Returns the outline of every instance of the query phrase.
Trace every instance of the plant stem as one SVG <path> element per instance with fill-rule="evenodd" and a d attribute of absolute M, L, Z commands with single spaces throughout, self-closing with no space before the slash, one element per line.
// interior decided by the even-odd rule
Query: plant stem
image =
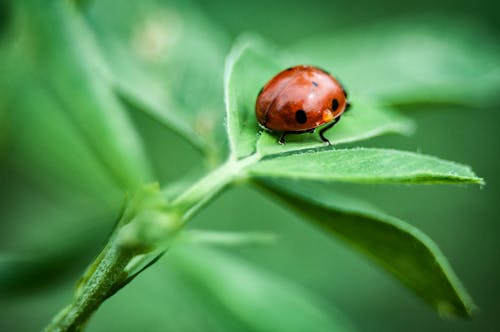
<path fill-rule="evenodd" d="M 183 218 L 183 222 L 187 222 L 202 207 L 212 199 L 231 183 L 235 182 L 239 179 L 244 179 L 245 175 L 243 171 L 248 166 L 259 160 L 260 156 L 255 154 L 240 160 L 233 160 L 231 159 L 201 179 L 190 187 L 182 194 L 178 198 L 173 201 L 173 206 L 182 211 Z"/>
<path fill-rule="evenodd" d="M 45 330 L 46 332 L 59 331 L 81 331 L 90 317 L 98 308 L 108 296 L 109 292 L 112 290 L 114 286 L 124 279 L 124 270 L 126 266 L 132 258 L 133 254 L 113 245 L 106 248 L 103 257 L 84 285 L 71 304 L 65 308 L 56 316 Z"/>
<path fill-rule="evenodd" d="M 72 303 L 55 316 L 51 323 L 46 327 L 45 332 L 66 331 L 81 331 L 91 316 L 107 298 L 128 282 L 127 266 L 136 255 L 145 253 L 126 246 L 126 242 L 121 242 L 120 231 L 126 227 L 133 230 L 131 234 L 127 233 L 129 243 L 135 243 L 135 248 L 151 248 L 150 251 L 161 249 L 163 251 L 167 249 L 167 242 L 160 239 L 166 240 L 178 233 L 179 229 L 199 210 L 230 184 L 245 177 L 244 169 L 259 160 L 260 156 L 254 155 L 240 160 L 231 159 L 195 183 L 168 205 L 168 210 L 180 216 L 179 228 L 165 228 L 164 219 L 144 218 L 145 215 L 156 215 L 154 214 L 143 214 L 142 218 L 137 217 L 143 212 L 154 211 L 158 214 L 165 213 L 164 206 L 157 201 L 154 191 L 148 190 L 137 196 L 143 198 L 134 203 L 130 203 L 133 213 L 124 214 L 124 223 L 118 223 L 118 227 L 101 254 L 87 270 L 83 278 L 83 284 L 78 288 Z M 143 197 L 152 197 L 151 201 Z"/>

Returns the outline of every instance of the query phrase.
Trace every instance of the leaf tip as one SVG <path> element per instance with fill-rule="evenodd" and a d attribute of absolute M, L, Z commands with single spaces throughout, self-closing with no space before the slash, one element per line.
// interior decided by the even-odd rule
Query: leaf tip
<path fill-rule="evenodd" d="M 466 176 L 461 176 L 457 174 L 453 174 L 455 177 L 460 178 L 464 181 L 463 182 L 471 184 L 477 184 L 481 186 L 479 187 L 482 187 L 486 185 L 484 178 L 480 177 L 473 171 L 471 167 L 467 166 L 466 166 L 469 174 Z"/>
<path fill-rule="evenodd" d="M 435 308 L 441 318 L 446 319 L 452 319 L 458 317 L 469 319 L 475 316 L 479 310 L 477 306 L 473 302 L 469 299 L 463 302 L 458 306 L 454 304 L 447 301 L 441 301 L 436 304 Z"/>
<path fill-rule="evenodd" d="M 486 186 L 486 182 L 483 178 L 479 177 L 476 176 L 475 179 L 475 183 L 480 185 L 481 188 L 485 186 Z"/>

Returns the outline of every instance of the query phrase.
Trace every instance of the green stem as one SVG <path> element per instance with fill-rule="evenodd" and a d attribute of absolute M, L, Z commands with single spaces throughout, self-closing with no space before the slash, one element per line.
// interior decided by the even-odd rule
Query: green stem
<path fill-rule="evenodd" d="M 168 246 L 164 245 L 170 237 L 174 236 L 183 225 L 199 210 L 230 184 L 245 178 L 245 168 L 254 163 L 260 158 L 257 154 L 240 160 L 231 159 L 195 183 L 168 205 L 168 210 L 156 199 L 155 192 L 150 189 L 145 191 L 147 196 L 137 196 L 144 198 L 130 204 L 134 213 L 124 215 L 124 222 L 120 223 L 118 227 L 101 254 L 89 268 L 84 276 L 82 285 L 78 288 L 73 302 L 59 313 L 46 328 L 45 332 L 62 331 L 81 331 L 91 316 L 108 297 L 128 282 L 127 265 L 138 255 L 160 249 L 165 251 Z M 181 217 L 179 227 L 171 228 L 165 226 L 165 220 L 172 220 L 161 217 L 165 210 L 175 212 L 174 214 Z M 123 232 L 126 228 L 129 231 L 124 242 Z M 127 247 L 127 243 L 134 243 L 133 247 Z M 136 248 L 149 248 L 144 252 Z M 148 259 L 147 254 L 141 257 Z"/>
<path fill-rule="evenodd" d="M 78 293 L 73 302 L 59 313 L 45 329 L 46 332 L 65 331 L 81 331 L 90 317 L 104 301 L 114 286 L 124 279 L 124 271 L 126 266 L 133 257 L 133 253 L 128 253 L 114 245 L 106 249 L 106 251 L 101 260 L 89 278 Z"/>
<path fill-rule="evenodd" d="M 180 211 L 182 211 L 183 218 L 183 222 L 186 222 L 192 218 L 194 214 L 210 201 L 218 194 L 219 194 L 230 184 L 245 178 L 246 174 L 244 172 L 245 168 L 259 160 L 260 156 L 256 154 L 240 160 L 229 160 L 190 187 L 182 194 L 178 198 L 173 201 L 173 206 Z"/>

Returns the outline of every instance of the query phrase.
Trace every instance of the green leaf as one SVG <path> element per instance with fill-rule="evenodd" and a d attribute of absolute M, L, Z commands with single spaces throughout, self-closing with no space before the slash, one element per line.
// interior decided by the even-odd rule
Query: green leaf
<path fill-rule="evenodd" d="M 234 157 L 243 157 L 253 153 L 255 149 L 255 145 L 259 136 L 260 129 L 255 118 L 255 103 L 258 92 L 266 82 L 280 71 L 286 68 L 283 60 L 283 56 L 274 51 L 272 46 L 255 36 L 245 34 L 236 41 L 226 60 L 224 80 L 226 111 L 226 127 L 230 145 L 230 151 Z"/>
<path fill-rule="evenodd" d="M 62 277 L 67 277 L 67 273 L 72 268 L 79 257 L 77 252 L 64 251 L 52 256 L 46 256 L 26 257 L 26 255 L 0 254 L 0 293 L 4 299 L 12 298 L 29 293 L 33 293 L 43 288 L 61 282 Z"/>
<path fill-rule="evenodd" d="M 341 120 L 331 129 L 326 132 L 325 135 L 333 145 L 353 142 L 389 133 L 394 133 L 408 135 L 412 133 L 415 127 L 413 121 L 397 112 L 392 110 L 388 106 L 383 107 L 379 105 L 374 101 L 370 102 L 366 101 L 356 100 L 353 104 L 352 110 L 350 110 L 343 115 Z M 259 154 L 264 155 L 275 154 L 315 148 L 320 148 L 331 149 L 320 140 L 319 136 L 310 134 L 290 135 L 286 136 L 286 144 L 278 144 L 278 140 L 279 134 L 272 133 L 265 131 L 261 134 L 257 147 Z"/>
<path fill-rule="evenodd" d="M 64 115 L 69 118 L 73 128 L 84 140 L 115 181 L 123 188 L 132 188 L 151 178 L 149 163 L 143 150 L 142 143 L 124 109 L 109 86 L 102 78 L 107 70 L 101 59 L 99 51 L 80 14 L 70 2 L 59 2 L 41 3 L 37 1 L 28 1 L 17 4 L 20 8 L 20 21 L 23 37 L 16 45 L 17 56 L 15 66 L 26 67 L 64 111 Z M 40 112 L 37 108 L 32 112 Z"/>
<path fill-rule="evenodd" d="M 236 246 L 259 245 L 267 245 L 276 243 L 277 237 L 275 234 L 262 232 L 241 232 L 217 231 L 192 229 L 190 230 L 186 230 L 180 233 L 177 240 L 183 243 L 190 243 L 207 245 L 211 244 L 219 246 L 227 246 L 231 247 Z"/>
<path fill-rule="evenodd" d="M 443 254 L 432 240 L 419 230 L 399 219 L 386 215 L 367 203 L 315 183 L 309 183 L 293 181 L 271 180 L 264 179 L 257 182 L 260 186 L 280 199 L 289 206 L 328 232 L 338 236 L 349 244 L 369 257 L 379 264 L 427 302 L 442 315 L 449 315 L 470 316 L 475 305 L 455 274 Z"/>
<path fill-rule="evenodd" d="M 498 88 L 500 84 L 500 51 L 497 38 L 484 28 L 461 18 L 453 19 L 441 16 L 429 16 L 421 19 L 406 18 L 379 23 L 361 25 L 354 30 L 320 36 L 300 41 L 290 48 L 298 54 L 297 61 L 313 63 L 325 67 L 340 78 L 352 97 L 370 97 L 399 104 L 403 103 L 424 102 L 463 104 L 477 107 L 490 103 L 494 100 L 498 101 Z"/>
<path fill-rule="evenodd" d="M 19 203 L 20 199 L 16 196 L 17 208 L 11 207 L 2 209 L 2 250 L 7 253 L 0 254 L 0 293 L 2 297 L 17 296 L 23 293 L 34 293 L 56 284 L 69 277 L 74 278 L 73 269 L 79 267 L 94 255 L 95 248 L 101 246 L 110 227 L 114 216 L 114 211 L 104 211 L 100 206 L 75 204 L 78 198 L 70 195 L 66 200 L 61 199 L 53 202 L 48 202 L 49 193 L 43 193 L 42 203 L 27 195 L 22 196 L 23 203 Z M 28 189 L 33 190 L 32 184 Z"/>
<path fill-rule="evenodd" d="M 215 149 L 220 148 L 217 135 L 223 136 L 223 89 L 222 85 L 223 63 L 227 46 L 225 35 L 214 26 L 191 1 L 153 1 L 149 0 L 131 3 L 120 8 L 120 15 L 109 15 L 116 7 L 116 2 L 109 0 L 97 1 L 90 9 L 87 16 L 111 72 L 110 79 L 115 91 L 128 103 L 180 135 L 203 152 L 208 153 Z"/>
<path fill-rule="evenodd" d="M 135 75 L 134 79 L 126 79 L 113 77 L 111 83 L 114 87 L 116 92 L 126 104 L 134 110 L 140 111 L 147 115 L 164 126 L 180 135 L 196 148 L 203 152 L 211 148 L 206 140 L 195 130 L 193 125 L 186 119 L 179 115 L 181 108 L 166 91 L 158 91 L 156 86 L 140 75 Z M 126 71 L 121 72 L 125 77 Z"/>
<path fill-rule="evenodd" d="M 209 298 L 213 298 L 252 331 L 348 331 L 353 329 L 337 313 L 315 296 L 301 287 L 289 281 L 229 255 L 203 247 L 193 246 L 178 248 L 171 253 L 173 260 L 186 274 L 192 280 L 199 285 L 200 291 L 207 294 Z"/>
<path fill-rule="evenodd" d="M 425 155 L 409 152 L 385 149 L 356 148 L 291 154 L 263 160 L 249 167 L 250 174 L 259 177 L 272 177 L 298 179 L 306 179 L 326 181 L 335 181 L 359 183 L 412 183 L 417 184 L 474 183 L 483 184 L 483 180 L 475 175 L 469 167 L 456 163 Z"/>
<path fill-rule="evenodd" d="M 38 275 L 32 272 L 36 271 L 39 273 L 45 269 L 51 270 L 55 268 L 60 261 L 56 260 L 52 260 L 55 264 L 51 266 L 50 262 L 39 262 L 28 258 L 22 255 L 18 255 L 2 252 L 0 255 L 0 293 L 6 298 L 13 294 L 18 293 L 21 288 L 23 292 L 33 288 L 41 283 L 36 276 Z"/>
<path fill-rule="evenodd" d="M 120 188 L 104 165 L 100 162 L 92 148 L 74 128 L 73 124 L 64 113 L 65 109 L 46 90 L 44 85 L 32 75 L 22 68 L 17 68 L 15 74 L 9 75 L 9 84 L 0 83 L 4 96 L 8 96 L 5 107 L 9 112 L 8 134 L 15 133 L 10 139 L 16 146 L 11 163 L 13 168 L 43 184 L 52 191 L 57 188 L 64 191 L 67 196 L 70 192 L 76 201 L 75 191 L 108 201 L 117 195 L 122 195 Z M 29 91 L 29 98 L 25 98 L 25 91 Z"/>

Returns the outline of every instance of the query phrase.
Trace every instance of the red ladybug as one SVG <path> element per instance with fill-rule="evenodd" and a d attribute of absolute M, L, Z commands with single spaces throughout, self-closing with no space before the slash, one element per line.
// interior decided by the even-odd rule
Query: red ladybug
<path fill-rule="evenodd" d="M 257 98 L 255 108 L 257 120 L 262 127 L 269 130 L 282 132 L 279 143 L 284 144 L 286 135 L 292 133 L 296 134 L 308 132 L 313 133 L 317 127 L 328 124 L 320 130 L 319 134 L 323 142 L 330 144 L 329 140 L 324 137 L 324 133 L 339 121 L 342 114 L 350 105 L 347 101 L 347 93 L 339 82 L 327 72 L 313 66 L 299 65 L 285 70 L 279 73 L 268 82 L 260 91 Z"/>

